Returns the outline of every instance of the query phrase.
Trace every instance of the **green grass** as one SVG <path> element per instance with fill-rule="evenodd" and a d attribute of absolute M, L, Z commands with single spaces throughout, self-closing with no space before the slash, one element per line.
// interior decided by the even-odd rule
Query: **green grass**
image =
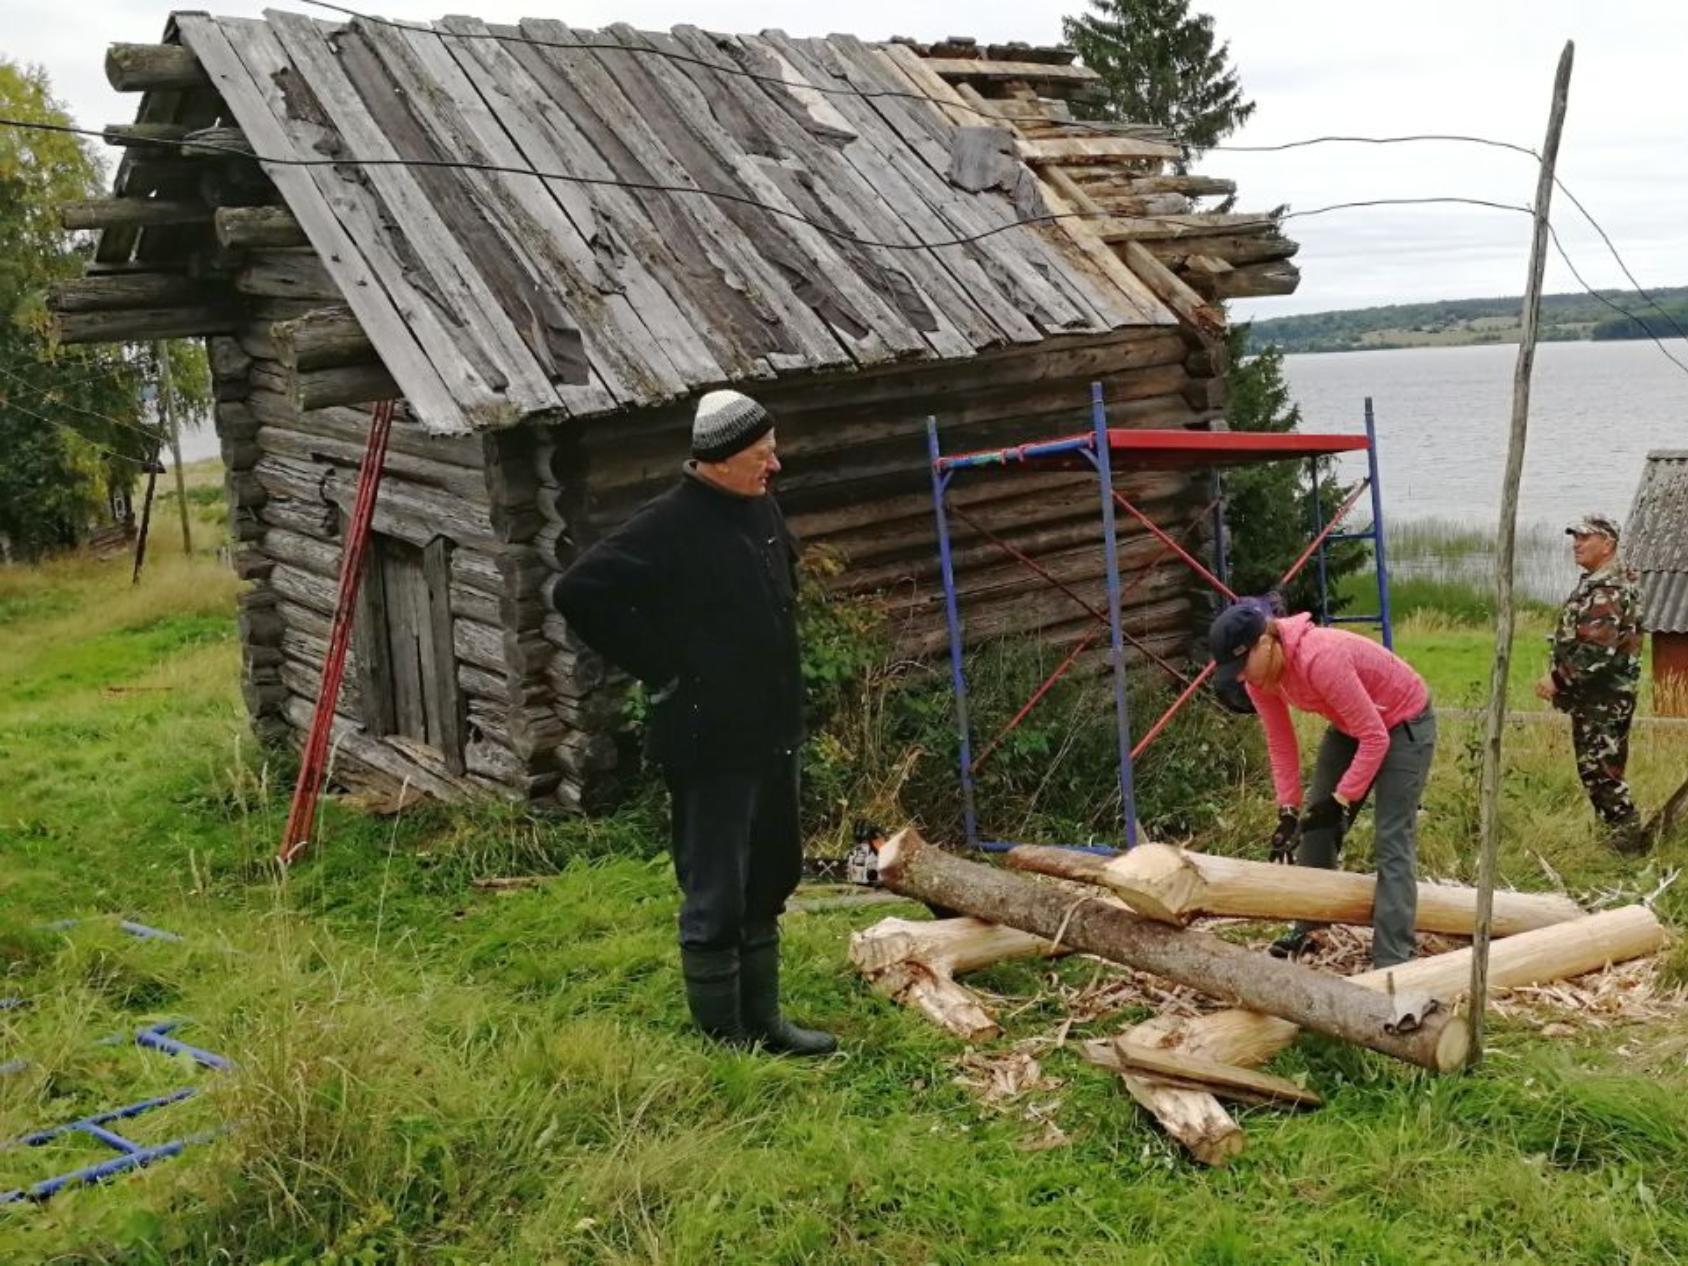
<path fill-rule="evenodd" d="M 710 1051 L 688 1032 L 672 959 L 675 888 L 662 854 L 661 804 L 647 800 L 602 823 L 536 823 L 506 810 L 413 809 L 395 822 L 327 806 L 316 852 L 284 881 L 268 865 L 286 808 L 287 769 L 245 737 L 229 578 L 210 557 L 172 557 L 166 523 L 142 586 L 131 590 L 122 562 L 0 572 L 0 987 L 33 1005 L 0 1015 L 0 1058 L 27 1055 L 31 1068 L 0 1080 L 0 1137 L 191 1081 L 212 1093 L 134 1124 L 147 1140 L 234 1121 L 220 1142 L 102 1188 L 68 1193 L 44 1207 L 0 1210 L 0 1261 L 134 1263 L 1173 1263 L 1668 1262 L 1688 1246 L 1688 1026 L 1667 1024 L 1552 1040 L 1502 1025 L 1479 1075 L 1436 1079 L 1328 1042 L 1300 1042 L 1274 1068 L 1307 1077 L 1328 1099 L 1315 1113 L 1245 1112 L 1249 1149 L 1226 1171 L 1193 1168 L 1152 1129 L 1114 1083 L 1065 1052 L 1044 1059 L 1061 1087 L 1040 1095 L 1072 1142 L 1048 1152 L 1023 1149 L 1040 1131 L 1018 1104 L 997 1112 L 952 1082 L 959 1045 L 866 991 L 845 967 L 846 937 L 882 911 L 790 917 L 788 971 L 793 1012 L 840 1033 L 848 1056 L 813 1066 Z M 1505 879 L 1540 888 L 1545 861 L 1579 888 L 1651 889 L 1656 878 L 1604 852 L 1581 805 L 1561 728 L 1527 724 L 1510 733 Z M 1427 871 L 1469 875 L 1474 824 L 1467 729 L 1449 720 L 1431 789 L 1422 850 Z M 1449 701 L 1473 693 L 1486 675 L 1486 633 L 1421 614 L 1403 624 L 1401 646 Z M 191 1016 L 190 1039 L 235 1057 L 238 1070 L 218 1079 L 97 1039 L 162 1016 Z M 981 979 L 1021 1008 L 1001 1045 L 1057 1027 L 1063 1012 L 1040 991 L 1050 976 L 1087 982 L 1096 964 L 996 968 Z M 1643 799 L 1659 800 L 1688 762 L 1688 741 L 1664 732 L 1639 744 L 1633 769 Z M 1262 775 L 1206 839 L 1216 848 L 1256 849 L 1272 813 Z M 0 1153 L 0 1190 L 97 1154 L 71 1145 Z M 547 887 L 499 897 L 471 889 L 476 875 L 554 870 Z M 184 934 L 183 944 L 134 941 L 94 916 L 134 917 Z M 92 920 L 64 934 L 37 925 L 73 915 Z M 1655 867 L 1688 861 L 1688 846 L 1671 843 Z M 1115 1017 L 1074 1028 L 1070 1037 L 1113 1031 Z"/>

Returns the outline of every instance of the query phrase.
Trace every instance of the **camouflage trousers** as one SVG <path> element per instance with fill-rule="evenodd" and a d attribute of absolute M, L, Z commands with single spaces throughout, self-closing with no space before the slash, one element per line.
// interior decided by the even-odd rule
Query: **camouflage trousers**
<path fill-rule="evenodd" d="M 1635 707 L 1633 699 L 1582 704 L 1571 712 L 1573 746 L 1578 773 L 1597 815 L 1610 827 L 1624 827 L 1636 821 L 1637 813 L 1625 776 L 1631 723 Z"/>

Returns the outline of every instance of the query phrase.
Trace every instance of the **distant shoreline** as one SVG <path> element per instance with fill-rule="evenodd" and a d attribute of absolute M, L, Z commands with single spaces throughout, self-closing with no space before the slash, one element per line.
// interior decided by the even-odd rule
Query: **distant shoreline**
<path fill-rule="evenodd" d="M 1502 297 L 1338 310 L 1258 320 L 1248 325 L 1250 352 L 1274 347 L 1286 354 L 1408 349 L 1450 346 L 1515 345 L 1520 339 L 1519 297 Z M 1651 291 L 1647 297 L 1632 291 L 1603 291 L 1600 298 L 1582 293 L 1543 296 L 1540 338 L 1545 342 L 1624 341 L 1654 337 L 1679 337 L 1688 326 L 1688 286 Z"/>

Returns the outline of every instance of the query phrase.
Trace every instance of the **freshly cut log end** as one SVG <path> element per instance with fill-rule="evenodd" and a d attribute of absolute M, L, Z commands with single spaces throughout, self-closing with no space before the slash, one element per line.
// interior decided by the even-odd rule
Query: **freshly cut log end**
<path fill-rule="evenodd" d="M 1001 1033 L 999 1024 L 975 994 L 954 979 L 955 975 L 1013 959 L 1057 954 L 1056 948 L 1043 938 L 969 917 L 920 922 L 890 917 L 852 936 L 849 950 L 852 963 L 877 992 L 921 1012 L 938 1025 L 970 1042 L 987 1040 Z"/>

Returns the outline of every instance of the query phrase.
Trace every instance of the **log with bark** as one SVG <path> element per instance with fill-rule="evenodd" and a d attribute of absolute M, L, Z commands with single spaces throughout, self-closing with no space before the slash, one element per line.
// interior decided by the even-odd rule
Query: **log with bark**
<path fill-rule="evenodd" d="M 876 992 L 917 1010 L 942 1027 L 968 1041 L 985 1041 L 1000 1034 L 1000 1026 L 977 996 L 955 980 L 955 975 L 1018 958 L 1049 956 L 1060 952 L 1046 938 L 969 917 L 922 921 L 888 918 L 851 936 L 850 960 Z"/>
<path fill-rule="evenodd" d="M 1569 978 L 1655 952 L 1663 943 L 1664 931 L 1653 913 L 1642 906 L 1628 906 L 1510 936 L 1491 947 L 1490 986 L 1510 988 Z M 1157 1018 L 1131 1028 L 1124 1036 L 1137 1045 L 1175 1050 L 1179 1053 L 1243 1068 L 1263 1064 L 1291 1043 L 1298 1034 L 1294 1024 L 1255 1011 L 1228 1009 L 1190 1020 Z M 1220 1165 L 1242 1149 L 1242 1130 L 1211 1094 L 1155 1084 L 1127 1075 L 1126 1088 L 1178 1142 L 1204 1163 Z M 1352 977 L 1352 983 L 1374 990 L 1437 996 L 1450 1003 L 1462 995 L 1469 984 L 1471 950 L 1467 948 Z"/>
<path fill-rule="evenodd" d="M 1370 925 L 1375 888 L 1374 875 L 1290 866 L 1206 854 L 1147 842 L 1118 857 L 1091 866 L 1084 878 L 1113 892 L 1137 913 L 1163 922 L 1183 924 L 1200 915 Z M 1497 891 L 1494 908 L 1494 935 L 1503 936 L 1580 918 L 1584 912 L 1569 896 Z M 1419 883 L 1416 927 L 1422 931 L 1469 936 L 1474 928 L 1476 890 L 1468 887 Z M 1066 850 L 1023 845 L 1007 855 L 1006 864 L 1015 869 L 1073 877 Z"/>
<path fill-rule="evenodd" d="M 1212 995 L 1439 1072 L 1461 1067 L 1468 1051 L 1468 1029 L 1463 1019 L 1445 1009 L 1424 1014 L 1416 1024 L 1399 1025 L 1392 1000 L 1353 983 L 1289 961 L 1270 958 L 1212 936 L 1148 920 L 1114 903 L 1040 882 L 1002 869 L 964 859 L 927 845 L 915 831 L 905 829 L 885 845 L 879 855 L 881 883 L 889 889 L 1026 932 L 1154 974 Z"/>

